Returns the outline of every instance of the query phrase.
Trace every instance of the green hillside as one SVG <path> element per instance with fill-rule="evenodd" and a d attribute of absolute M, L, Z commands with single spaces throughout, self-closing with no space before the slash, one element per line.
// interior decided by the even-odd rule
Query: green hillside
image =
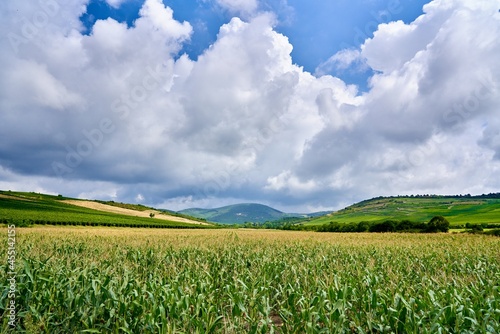
<path fill-rule="evenodd" d="M 477 223 L 500 224 L 500 196 L 497 194 L 473 196 L 428 196 L 406 197 L 381 197 L 368 200 L 352 205 L 346 208 L 318 218 L 305 222 L 304 225 L 319 225 L 326 224 L 330 222 L 347 223 L 357 223 L 363 221 L 373 222 L 391 219 L 396 220 L 402 220 L 406 219 L 421 222 L 427 222 L 434 216 L 444 216 L 450 223 L 453 226 L 465 225 L 467 223 L 477 224 Z"/>
<path fill-rule="evenodd" d="M 61 225 L 94 225 L 117 226 L 137 226 L 183 228 L 199 228 L 204 226 L 194 224 L 167 220 L 163 219 L 138 217 L 115 213 L 100 211 L 73 205 L 61 202 L 72 198 L 35 193 L 0 191 L 0 222 L 6 223 L 12 221 L 16 223 L 54 224 Z M 132 208 L 138 205 L 116 204 L 115 206 Z M 153 208 L 141 206 L 144 210 Z"/>

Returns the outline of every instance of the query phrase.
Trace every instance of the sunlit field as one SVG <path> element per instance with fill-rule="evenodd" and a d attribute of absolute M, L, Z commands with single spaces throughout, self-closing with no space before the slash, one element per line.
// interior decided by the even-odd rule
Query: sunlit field
<path fill-rule="evenodd" d="M 52 227 L 16 228 L 16 325 L 19 332 L 36 333 L 368 333 L 424 333 L 451 332 L 498 333 L 500 329 L 500 238 L 480 235 L 448 234 L 430 234 L 324 233 L 260 230 L 179 230 L 85 227 Z M 7 313 L 8 298 L 7 263 L 2 263 L 0 280 L 2 289 L 0 310 L 3 332 L 9 329 Z M 1 254 L 7 254 L 7 228 L 2 228 Z"/>

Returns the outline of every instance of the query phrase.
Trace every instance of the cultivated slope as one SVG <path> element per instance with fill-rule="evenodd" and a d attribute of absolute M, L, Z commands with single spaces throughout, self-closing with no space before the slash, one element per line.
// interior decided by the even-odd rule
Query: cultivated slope
<path fill-rule="evenodd" d="M 44 224 L 64 224 L 78 225 L 85 224 L 133 226 L 195 227 L 208 224 L 197 219 L 166 214 L 151 208 L 140 205 L 109 202 L 111 205 L 95 201 L 79 200 L 72 198 L 35 193 L 0 191 L 0 220 L 4 222 L 12 220 L 17 223 L 25 221 Z M 150 212 L 155 214 L 154 219 L 149 216 Z"/>
<path fill-rule="evenodd" d="M 406 197 L 381 197 L 368 200 L 352 205 L 346 208 L 318 218 L 306 222 L 305 225 L 319 225 L 331 222 L 346 223 L 366 221 L 381 221 L 389 219 L 400 220 L 406 219 L 414 221 L 427 222 L 434 216 L 444 216 L 453 225 L 462 225 L 468 223 L 496 223 L 500 224 L 500 194 L 489 194 L 491 195 L 471 196 L 428 196 Z"/>
<path fill-rule="evenodd" d="M 150 214 L 154 214 L 154 218 L 159 219 L 178 222 L 188 223 L 202 225 L 209 225 L 205 222 L 199 222 L 201 221 L 170 215 L 165 213 L 151 208 L 142 211 L 124 208 L 122 207 L 105 204 L 93 201 L 83 200 L 64 200 L 61 202 L 65 203 L 78 206 L 100 211 L 114 213 L 123 215 L 139 217 L 150 218 Z"/>

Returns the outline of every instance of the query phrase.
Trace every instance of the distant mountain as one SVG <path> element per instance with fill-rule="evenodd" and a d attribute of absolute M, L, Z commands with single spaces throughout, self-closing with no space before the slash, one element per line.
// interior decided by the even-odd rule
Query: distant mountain
<path fill-rule="evenodd" d="M 265 205 L 253 203 L 246 203 L 242 204 L 231 205 L 212 209 L 192 208 L 179 211 L 179 213 L 188 215 L 194 217 L 204 219 L 208 221 L 224 224 L 242 224 L 246 222 L 259 223 L 263 223 L 269 221 L 274 221 L 289 217 L 301 217 L 305 218 L 314 217 L 325 214 L 325 212 L 308 214 L 285 213 L 271 207 Z"/>

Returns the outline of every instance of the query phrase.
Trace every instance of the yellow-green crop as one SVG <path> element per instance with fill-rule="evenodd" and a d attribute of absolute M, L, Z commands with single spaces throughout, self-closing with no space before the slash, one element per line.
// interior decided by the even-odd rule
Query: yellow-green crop
<path fill-rule="evenodd" d="M 474 235 L 368 234 L 323 234 L 307 232 L 235 230 L 172 230 L 65 227 L 18 228 L 16 242 L 17 330 L 32 333 L 389 333 L 487 333 L 498 333 L 500 329 L 500 238 Z M 8 284 L 6 280 L 7 264 L 2 263 L 0 274 L 1 291 L 0 314 L 6 314 Z M 7 229 L 1 229 L 0 253 L 4 254 L 7 248 Z M 5 315 L 1 320 L 4 331 L 9 329 Z"/>

